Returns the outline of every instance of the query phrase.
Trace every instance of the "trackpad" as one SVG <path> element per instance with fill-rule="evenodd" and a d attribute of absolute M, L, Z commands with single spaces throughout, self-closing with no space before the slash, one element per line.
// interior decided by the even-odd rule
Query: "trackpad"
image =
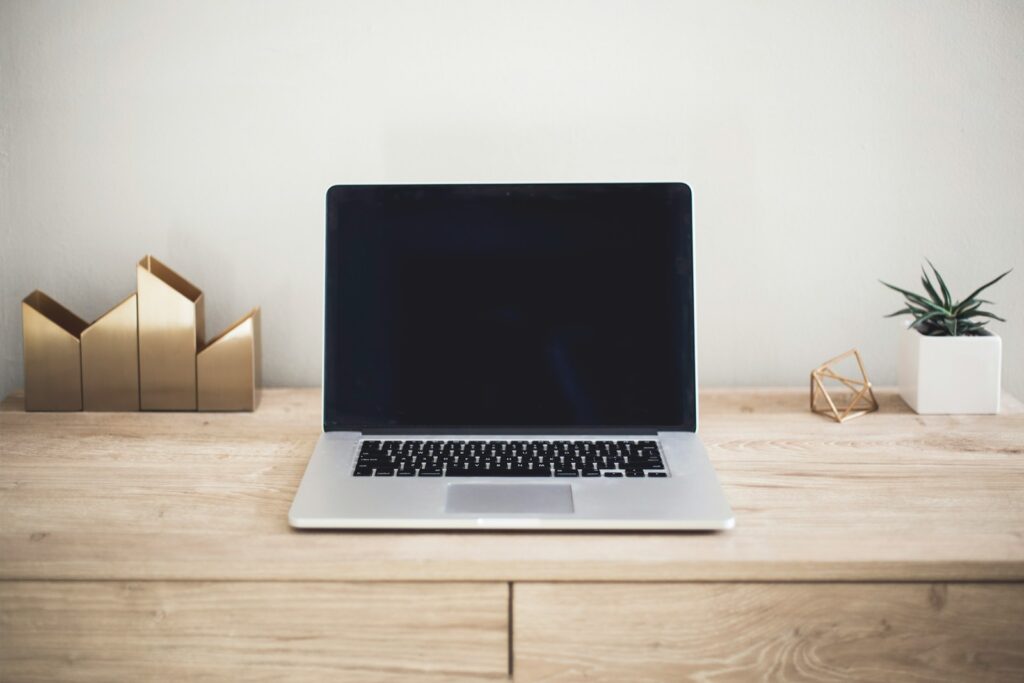
<path fill-rule="evenodd" d="M 510 485 L 490 484 L 449 484 L 447 491 L 445 512 L 451 513 L 502 514 L 570 514 L 574 512 L 571 485 L 523 484 Z"/>

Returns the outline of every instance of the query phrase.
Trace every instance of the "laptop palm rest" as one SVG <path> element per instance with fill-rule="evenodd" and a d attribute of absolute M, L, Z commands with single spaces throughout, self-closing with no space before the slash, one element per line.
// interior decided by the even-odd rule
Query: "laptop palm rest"
<path fill-rule="evenodd" d="M 521 484 L 512 485 L 490 484 L 450 484 L 447 488 L 445 513 L 502 514 L 570 514 L 574 512 L 571 485 Z"/>

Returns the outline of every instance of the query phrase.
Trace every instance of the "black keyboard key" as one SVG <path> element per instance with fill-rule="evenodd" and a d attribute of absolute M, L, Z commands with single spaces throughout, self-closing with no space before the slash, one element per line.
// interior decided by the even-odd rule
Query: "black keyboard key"
<path fill-rule="evenodd" d="M 648 479 L 649 478 L 666 478 L 667 474 L 664 472 L 651 472 L 647 474 Z"/>
<path fill-rule="evenodd" d="M 603 473 L 604 478 L 605 477 L 623 477 L 623 473 L 620 471 L 607 471 Z"/>
<path fill-rule="evenodd" d="M 624 476 L 633 478 L 638 477 L 645 477 L 643 469 L 627 469 Z"/>

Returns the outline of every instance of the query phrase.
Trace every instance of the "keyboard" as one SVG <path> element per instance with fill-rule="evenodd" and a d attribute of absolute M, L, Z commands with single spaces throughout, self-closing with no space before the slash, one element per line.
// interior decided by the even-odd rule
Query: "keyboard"
<path fill-rule="evenodd" d="M 363 440 L 352 475 L 371 477 L 558 477 L 663 478 L 668 476 L 656 441 L 555 441 L 480 441 L 458 440 L 435 441 L 417 440 Z"/>

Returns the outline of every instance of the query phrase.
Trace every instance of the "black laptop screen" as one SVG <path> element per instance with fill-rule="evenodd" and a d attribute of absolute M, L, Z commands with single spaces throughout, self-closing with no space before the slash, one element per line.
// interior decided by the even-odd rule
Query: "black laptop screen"
<path fill-rule="evenodd" d="M 685 184 L 337 186 L 328 190 L 325 296 L 324 429 L 445 432 L 562 432 L 673 429 L 693 431 L 696 425 L 691 208 L 690 190 Z"/>

